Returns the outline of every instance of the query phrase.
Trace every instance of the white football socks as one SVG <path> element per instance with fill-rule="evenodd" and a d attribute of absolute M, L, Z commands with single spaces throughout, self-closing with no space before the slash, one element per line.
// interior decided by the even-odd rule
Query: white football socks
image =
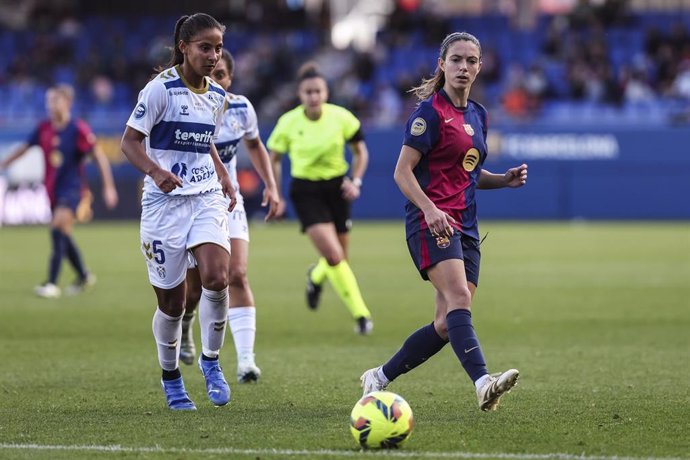
<path fill-rule="evenodd" d="M 228 291 L 227 287 L 221 291 L 213 291 L 202 287 L 202 293 L 199 305 L 199 320 L 201 333 L 202 353 L 210 358 L 217 358 L 220 350 L 223 346 L 228 309 L 229 302 Z"/>
<path fill-rule="evenodd" d="M 238 360 L 245 355 L 254 353 L 254 347 L 256 331 L 256 310 L 254 306 L 247 306 L 245 307 L 234 307 L 229 309 L 228 314 L 228 320 L 237 353 Z"/>
<path fill-rule="evenodd" d="M 387 377 L 383 371 L 383 366 L 381 366 L 376 370 L 376 374 L 378 379 L 382 384 L 387 385 L 391 382 L 390 381 Z"/>
<path fill-rule="evenodd" d="M 153 335 L 157 345 L 159 363 L 162 369 L 168 371 L 172 371 L 178 368 L 178 361 L 180 345 L 182 319 L 182 315 L 175 317 L 170 316 L 164 313 L 157 307 L 153 317 L 152 326 Z"/>
<path fill-rule="evenodd" d="M 489 374 L 485 374 L 474 382 L 476 390 L 479 390 L 485 383 L 490 377 L 490 375 Z"/>

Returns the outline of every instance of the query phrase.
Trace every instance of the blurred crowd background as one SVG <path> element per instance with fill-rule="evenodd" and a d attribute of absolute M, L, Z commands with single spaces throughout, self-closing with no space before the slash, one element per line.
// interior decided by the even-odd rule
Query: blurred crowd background
<path fill-rule="evenodd" d="M 96 125 L 126 116 L 154 68 L 167 60 L 175 20 L 182 14 L 204 9 L 228 26 L 224 41 L 237 60 L 234 91 L 246 95 L 255 104 L 261 123 L 270 124 L 296 102 L 292 82 L 297 67 L 307 59 L 317 59 L 330 81 L 332 100 L 353 110 L 369 126 L 394 126 L 404 121 L 415 101 L 407 90 L 433 71 L 440 41 L 448 32 L 465 30 L 477 36 L 483 44 L 483 70 L 472 96 L 488 107 L 495 121 L 577 123 L 594 110 L 607 122 L 669 123 L 687 121 L 687 107 L 690 100 L 690 1 L 564 0 L 435 0 L 227 0 L 198 3 L 181 1 L 120 1 L 116 3 L 67 0 L 4 0 L 0 9 L 0 123 L 10 125 L 36 119 L 44 113 L 43 90 L 55 81 L 74 84 L 79 92 L 77 111 Z"/>
<path fill-rule="evenodd" d="M 94 193 L 93 209 L 95 218 L 138 219 L 141 174 L 124 159 L 118 144 L 139 92 L 161 64 L 168 62 L 176 19 L 198 11 L 210 13 L 228 27 L 223 42 L 237 59 L 232 92 L 246 95 L 256 107 L 264 140 L 281 114 L 297 104 L 295 79 L 297 68 L 307 60 L 317 60 L 330 85 L 331 101 L 352 110 L 363 122 L 371 159 L 362 198 L 354 204 L 355 218 L 401 218 L 403 198 L 392 179 L 404 125 L 416 102 L 409 89 L 434 72 L 442 39 L 452 31 L 469 31 L 483 43 L 482 72 L 473 87 L 471 97 L 488 108 L 490 117 L 488 169 L 499 171 L 524 161 L 530 164 L 530 185 L 515 193 L 482 193 L 480 211 L 482 218 L 521 219 L 690 219 L 690 184 L 684 172 L 690 167 L 690 7 L 690 0 L 204 0 L 120 0 L 114 2 L 67 0 L 0 0 L 0 157 L 22 142 L 45 114 L 44 90 L 54 83 L 70 83 L 78 90 L 74 112 L 91 124 L 111 162 L 122 200 L 114 212 L 103 210 L 93 164 L 87 168 Z M 42 189 L 42 153 L 37 150 L 0 177 L 0 224 L 44 222 L 50 217 Z M 260 182 L 240 149 L 240 179 L 249 212 L 259 212 Z"/>

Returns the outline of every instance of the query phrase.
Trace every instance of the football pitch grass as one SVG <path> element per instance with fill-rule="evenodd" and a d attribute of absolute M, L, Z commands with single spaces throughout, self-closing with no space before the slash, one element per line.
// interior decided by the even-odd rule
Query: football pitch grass
<path fill-rule="evenodd" d="M 410 440 L 401 450 L 376 454 L 360 453 L 348 430 L 349 412 L 361 395 L 358 378 L 363 371 L 386 360 L 413 330 L 429 322 L 433 315 L 433 290 L 416 274 L 405 245 L 403 224 L 357 222 L 353 232 L 350 261 L 376 322 L 372 337 L 355 336 L 352 321 L 330 287 L 326 287 L 317 312 L 306 309 L 304 297 L 305 270 L 316 254 L 294 222 L 252 226 L 249 274 L 257 302 L 257 363 L 264 373 L 257 385 L 238 385 L 234 378 L 236 359 L 230 335 L 220 359 L 232 388 L 232 402 L 218 409 L 208 402 L 199 369 L 181 364 L 186 386 L 199 411 L 179 414 L 166 409 L 151 330 L 155 299 L 139 249 L 137 222 L 79 225 L 74 233 L 99 284 L 81 296 L 47 300 L 34 297 L 31 288 L 45 277 L 49 238 L 46 227 L 0 228 L 0 458 L 325 458 L 390 457 L 399 458 L 507 458 L 511 459 L 574 458 L 687 458 L 690 454 L 690 229 L 687 223 L 483 223 L 482 274 L 473 309 L 474 322 L 491 372 L 513 367 L 521 370 L 521 381 L 494 413 L 479 412 L 474 389 L 449 347 L 388 387 L 410 402 L 417 424 Z M 60 280 L 63 288 L 74 276 L 66 263 Z"/>

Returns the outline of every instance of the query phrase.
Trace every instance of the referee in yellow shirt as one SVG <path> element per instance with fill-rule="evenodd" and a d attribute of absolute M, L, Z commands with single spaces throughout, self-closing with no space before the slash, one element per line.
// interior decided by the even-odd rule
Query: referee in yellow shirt
<path fill-rule="evenodd" d="M 368 153 L 363 137 L 359 120 L 346 109 L 326 102 L 328 98 L 327 84 L 315 63 L 305 63 L 298 72 L 298 96 L 302 104 L 282 115 L 266 143 L 271 154 L 275 177 L 280 191 L 282 155 L 289 154 L 292 180 L 290 190 L 290 197 L 301 224 L 301 229 L 310 239 L 320 255 L 318 262 L 310 267 L 307 274 L 307 303 L 312 310 L 318 307 L 323 282 L 328 279 L 356 321 L 355 331 L 365 336 L 374 329 L 370 313 L 361 295 L 357 281 L 347 261 L 348 233 L 351 226 L 351 202 L 359 197 L 362 179 L 368 164 Z M 345 143 L 349 143 L 353 156 L 351 178 L 346 176 L 349 166 L 345 157 Z M 284 199 L 279 210 L 279 215 L 284 212 Z"/>

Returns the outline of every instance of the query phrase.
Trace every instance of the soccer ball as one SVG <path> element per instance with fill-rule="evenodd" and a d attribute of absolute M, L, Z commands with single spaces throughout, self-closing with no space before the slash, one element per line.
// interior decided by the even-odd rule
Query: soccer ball
<path fill-rule="evenodd" d="M 386 391 L 374 391 L 362 397 L 355 405 L 351 413 L 350 422 L 350 430 L 356 442 L 364 448 L 398 448 L 410 437 L 414 424 L 412 411 L 408 403 L 400 396 L 394 393 Z"/>

